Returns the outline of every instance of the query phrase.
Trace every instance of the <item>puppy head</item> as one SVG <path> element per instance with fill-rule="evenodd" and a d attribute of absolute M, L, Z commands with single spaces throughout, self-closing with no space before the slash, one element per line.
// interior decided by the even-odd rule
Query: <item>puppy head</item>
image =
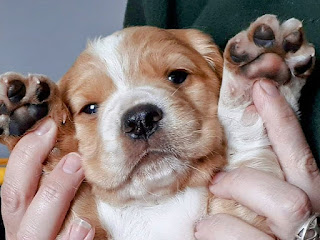
<path fill-rule="evenodd" d="M 87 180 L 91 183 L 96 194 L 111 201 L 122 203 L 134 200 L 150 201 L 162 198 L 182 189 L 187 186 L 196 186 L 205 185 L 213 174 L 225 164 L 224 151 L 225 150 L 223 132 L 217 117 L 217 106 L 222 70 L 222 58 L 217 47 L 212 43 L 209 37 L 195 30 L 166 30 L 149 27 L 136 27 L 125 29 L 108 37 L 98 39 L 88 44 L 87 49 L 81 54 L 72 67 L 59 83 L 65 102 L 70 109 L 76 128 L 76 136 L 79 142 L 79 150 L 84 159 L 83 163 Z"/>

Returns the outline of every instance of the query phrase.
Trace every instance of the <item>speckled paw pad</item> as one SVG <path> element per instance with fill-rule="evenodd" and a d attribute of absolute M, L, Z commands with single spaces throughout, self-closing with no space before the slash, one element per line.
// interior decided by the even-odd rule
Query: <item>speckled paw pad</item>
<path fill-rule="evenodd" d="M 315 59 L 315 51 L 313 45 L 307 42 L 302 28 L 302 24 L 299 20 L 292 18 L 280 24 L 275 15 L 264 15 L 251 24 L 247 30 L 239 33 L 228 42 L 224 55 L 226 63 L 226 67 L 231 71 L 252 79 L 259 77 L 273 78 L 280 73 L 276 65 L 282 61 L 286 63 L 288 74 L 283 70 L 285 75 L 290 79 L 293 75 L 300 78 L 305 78 L 309 76 L 314 65 Z M 273 63 L 273 67 L 268 63 Z M 277 60 L 276 54 L 279 58 Z"/>
<path fill-rule="evenodd" d="M 0 76 L 0 132 L 1 136 L 21 136 L 37 122 L 48 114 L 49 110 L 49 101 L 53 92 L 54 84 L 43 75 L 30 75 L 26 77 L 16 73 L 6 73 Z"/>

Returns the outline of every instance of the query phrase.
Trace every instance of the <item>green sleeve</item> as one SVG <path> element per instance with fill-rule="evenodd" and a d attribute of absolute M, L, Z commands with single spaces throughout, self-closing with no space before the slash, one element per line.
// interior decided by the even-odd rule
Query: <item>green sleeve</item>
<path fill-rule="evenodd" d="M 314 44 L 316 49 L 316 53 L 320 53 L 320 4 L 319 0 L 246 0 L 128 0 L 124 26 L 150 25 L 165 28 L 197 28 L 211 35 L 219 47 L 223 49 L 230 38 L 243 29 L 248 27 L 248 25 L 258 17 L 267 13 L 277 15 L 280 20 L 285 20 L 294 17 L 303 21 L 304 27 L 308 40 Z M 317 55 L 315 70 L 302 92 L 302 96 L 300 100 L 301 110 L 301 122 L 308 141 L 318 162 L 320 158 L 320 74 L 319 54 Z"/>

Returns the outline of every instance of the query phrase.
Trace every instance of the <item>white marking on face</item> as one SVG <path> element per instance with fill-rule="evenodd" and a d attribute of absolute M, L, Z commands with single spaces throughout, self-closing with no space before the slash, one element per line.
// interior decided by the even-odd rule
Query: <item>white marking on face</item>
<path fill-rule="evenodd" d="M 112 81 L 115 87 L 115 90 L 104 102 L 100 103 L 98 119 L 98 131 L 102 139 L 103 148 L 106 157 L 101 159 L 101 167 L 105 168 L 111 176 L 116 176 L 116 182 L 120 183 L 126 180 L 131 173 L 130 180 L 132 189 L 143 189 L 143 195 L 147 194 L 145 187 L 152 189 L 160 186 L 154 186 L 154 182 L 163 182 L 165 186 L 175 182 L 178 174 L 182 175 L 186 171 L 188 167 L 172 156 L 168 156 L 169 164 L 164 155 L 161 158 L 162 165 L 156 167 L 158 172 L 157 175 L 146 168 L 141 168 L 139 174 L 132 172 L 135 165 L 145 153 L 150 146 L 146 147 L 142 144 L 137 144 L 137 150 L 134 142 L 130 143 L 130 139 L 126 138 L 122 130 L 121 120 L 123 115 L 130 109 L 139 104 L 152 104 L 160 108 L 164 113 L 163 117 L 160 124 L 160 129 L 166 129 L 161 133 L 165 132 L 173 142 L 179 140 L 181 135 L 189 137 L 189 130 L 197 129 L 197 122 L 193 120 L 191 114 L 187 116 L 182 116 L 180 111 L 175 108 L 177 98 L 173 97 L 174 93 L 164 88 L 152 86 L 152 83 L 148 84 L 148 80 L 140 81 L 145 83 L 143 86 L 133 84 L 142 79 L 134 79 L 133 71 L 140 71 L 136 66 L 139 61 L 134 58 L 130 58 L 125 50 L 123 42 L 125 38 L 125 33 L 117 34 L 117 33 L 106 38 L 99 39 L 89 44 L 88 51 L 101 59 L 105 66 L 105 73 Z M 192 113 L 192 109 L 185 106 L 185 110 Z M 179 163 L 177 167 L 175 164 L 170 164 L 171 161 Z M 181 116 L 184 121 L 180 123 Z M 175 133 L 182 131 L 180 135 Z M 141 186 L 143 183 L 149 186 Z M 141 182 L 142 177 L 145 181 Z M 131 148 L 133 152 L 129 152 Z M 149 175 L 153 177 L 148 178 Z M 167 181 L 162 180 L 166 178 Z"/>
<path fill-rule="evenodd" d="M 88 48 L 90 52 L 99 57 L 105 63 L 106 67 L 106 72 L 109 77 L 113 80 L 113 82 L 118 89 L 123 89 L 127 88 L 127 79 L 125 75 L 125 67 L 128 66 L 126 58 L 122 56 L 120 50 L 120 46 L 124 38 L 123 33 L 117 32 L 105 38 L 100 38 L 93 41 L 88 44 Z"/>

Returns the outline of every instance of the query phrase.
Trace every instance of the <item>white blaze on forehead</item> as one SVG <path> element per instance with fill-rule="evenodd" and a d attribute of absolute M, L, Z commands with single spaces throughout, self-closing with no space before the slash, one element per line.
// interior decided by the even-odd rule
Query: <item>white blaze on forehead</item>
<path fill-rule="evenodd" d="M 112 80 L 115 86 L 119 89 L 126 88 L 126 83 L 127 79 L 125 75 L 125 71 L 127 65 L 128 58 L 123 56 L 123 51 L 121 54 L 121 48 L 120 46 L 123 41 L 124 37 L 124 32 L 117 32 L 105 38 L 99 38 L 93 41 L 88 43 L 88 50 L 93 54 L 99 57 L 106 66 L 106 73 Z"/>

